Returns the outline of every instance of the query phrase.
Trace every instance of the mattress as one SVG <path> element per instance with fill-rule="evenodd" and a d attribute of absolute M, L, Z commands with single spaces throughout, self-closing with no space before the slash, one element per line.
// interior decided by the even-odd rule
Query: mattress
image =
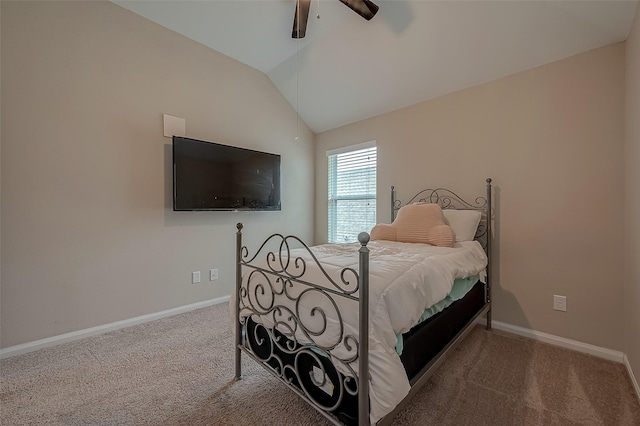
<path fill-rule="evenodd" d="M 464 297 L 422 323 L 403 335 L 404 349 L 400 357 L 408 378 L 410 380 L 417 376 L 427 363 L 442 351 L 445 347 L 455 336 L 486 304 L 485 285 L 479 280 Z"/>
<path fill-rule="evenodd" d="M 431 306 L 426 309 L 418 321 L 414 328 L 442 311 L 455 302 L 463 298 L 474 286 L 480 279 L 480 276 L 474 276 L 470 277 L 456 279 L 453 284 L 451 292 L 442 300 Z M 397 338 L 396 351 L 398 355 L 402 355 L 404 348 L 404 334 L 397 334 Z M 483 284 L 485 281 L 483 278 L 482 280 Z"/>

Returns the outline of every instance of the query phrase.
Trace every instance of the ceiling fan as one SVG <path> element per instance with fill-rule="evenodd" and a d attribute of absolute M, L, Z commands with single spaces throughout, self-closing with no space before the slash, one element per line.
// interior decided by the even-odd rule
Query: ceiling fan
<path fill-rule="evenodd" d="M 294 18 L 294 22 L 292 34 L 292 38 L 304 38 L 306 33 L 306 29 L 311 2 L 313 0 L 296 0 L 296 8 Z M 372 19 L 378 11 L 379 7 L 369 0 L 339 0 L 348 7 L 365 19 L 368 20 Z"/>

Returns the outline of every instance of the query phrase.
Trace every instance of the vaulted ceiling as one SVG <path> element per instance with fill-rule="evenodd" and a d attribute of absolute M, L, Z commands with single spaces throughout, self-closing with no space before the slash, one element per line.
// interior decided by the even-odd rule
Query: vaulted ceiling
<path fill-rule="evenodd" d="M 618 0 L 487 1 L 373 0 L 381 9 L 371 21 L 366 21 L 337 0 L 313 0 L 305 39 L 291 39 L 295 0 L 199 0 L 139 0 L 129 1 L 113 0 L 116 4 L 265 73 L 314 132 L 318 133 L 537 66 L 626 39 L 638 2 Z"/>

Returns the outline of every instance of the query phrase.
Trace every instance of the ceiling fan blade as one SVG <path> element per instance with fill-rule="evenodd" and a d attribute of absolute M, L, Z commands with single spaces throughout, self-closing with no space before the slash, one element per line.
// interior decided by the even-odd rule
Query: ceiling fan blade
<path fill-rule="evenodd" d="M 296 0 L 296 6 L 294 18 L 294 22 L 292 34 L 292 38 L 303 38 L 305 37 L 308 18 L 311 2 L 311 0 Z"/>
<path fill-rule="evenodd" d="M 378 11 L 379 7 L 375 4 L 369 0 L 339 0 L 344 4 L 357 13 L 362 17 L 367 20 L 372 19 Z"/>

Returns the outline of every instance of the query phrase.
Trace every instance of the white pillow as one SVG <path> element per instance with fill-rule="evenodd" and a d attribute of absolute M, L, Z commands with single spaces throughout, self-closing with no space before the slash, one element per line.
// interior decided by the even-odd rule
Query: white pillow
<path fill-rule="evenodd" d="M 481 211 L 477 210 L 468 210 L 442 209 L 445 219 L 445 223 L 449 225 L 454 230 L 456 237 L 456 242 L 467 241 L 473 241 L 481 218 Z"/>

